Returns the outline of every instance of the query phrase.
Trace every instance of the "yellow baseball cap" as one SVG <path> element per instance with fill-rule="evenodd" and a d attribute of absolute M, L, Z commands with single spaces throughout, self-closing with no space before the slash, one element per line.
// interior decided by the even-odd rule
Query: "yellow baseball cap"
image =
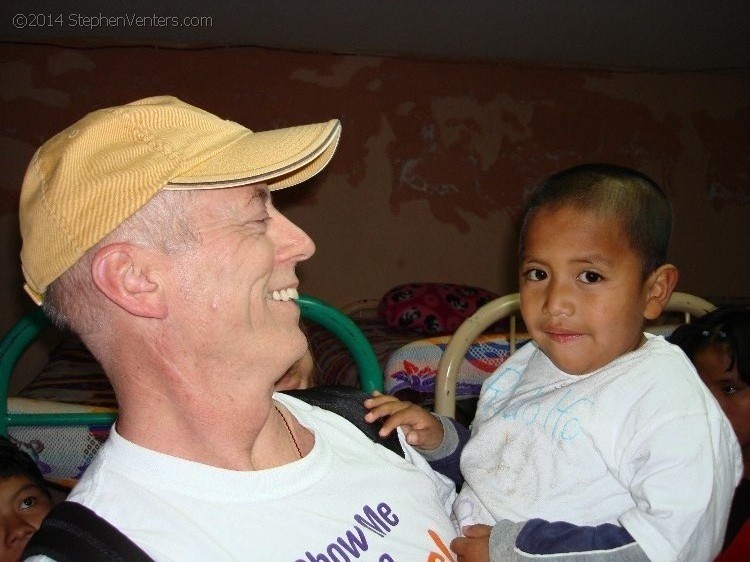
<path fill-rule="evenodd" d="M 22 240 L 21 259 L 26 291 L 40 305 L 49 284 L 77 262 L 79 258 L 162 190 L 216 189 L 264 182 L 273 190 L 293 186 L 312 177 L 326 166 L 335 151 L 342 127 L 338 120 L 261 132 L 255 132 L 170 96 L 141 99 L 126 105 L 94 111 L 53 137 L 38 149 L 27 170 L 21 192 L 19 215 Z"/>

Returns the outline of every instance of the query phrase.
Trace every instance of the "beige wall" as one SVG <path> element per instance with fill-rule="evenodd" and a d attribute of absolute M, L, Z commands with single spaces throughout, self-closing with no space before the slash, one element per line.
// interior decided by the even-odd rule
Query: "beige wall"
<path fill-rule="evenodd" d="M 0 45 L 0 87 L 3 129 L 0 133 L 0 152 L 4 173 L 0 181 L 0 331 L 4 332 L 30 306 L 20 287 L 17 201 L 24 168 L 38 145 L 87 111 L 152 95 L 171 94 L 257 130 L 339 117 L 344 128 L 340 149 L 328 171 L 304 187 L 277 195 L 278 205 L 310 232 L 319 247 L 315 257 L 301 267 L 302 290 L 339 306 L 359 298 L 378 297 L 395 283 L 428 280 L 475 284 L 500 293 L 515 291 L 515 224 L 524 193 L 553 171 L 585 161 L 606 161 L 640 168 L 665 186 L 672 197 L 677 217 L 672 256 L 683 272 L 678 289 L 709 297 L 748 297 L 750 218 L 750 79 L 746 73 L 690 74 L 608 72 L 338 55 L 293 53 L 244 48 L 197 50 L 134 48 L 79 49 Z"/>

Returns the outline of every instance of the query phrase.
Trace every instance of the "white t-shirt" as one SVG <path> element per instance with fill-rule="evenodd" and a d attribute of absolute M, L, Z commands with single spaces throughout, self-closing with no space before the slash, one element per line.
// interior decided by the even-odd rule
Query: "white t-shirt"
<path fill-rule="evenodd" d="M 522 348 L 483 384 L 470 439 L 462 454 L 461 467 L 466 480 L 453 511 L 460 525 L 482 522 L 491 525 L 503 519 L 519 522 L 537 518 L 589 526 L 610 523 L 624 526 L 652 560 L 712 560 L 721 546 L 733 491 L 742 473 L 741 451 L 729 422 L 685 355 L 662 338 L 648 335 L 644 345 L 590 374 L 576 377 L 558 370 L 533 341 Z"/>
<path fill-rule="evenodd" d="M 273 398 L 284 404 L 300 423 L 315 433 L 315 443 L 311 452 L 301 460 L 277 468 L 246 472 L 223 470 L 141 448 L 118 435 L 114 430 L 69 498 L 88 507 L 121 530 L 157 561 L 327 561 L 449 561 L 449 542 L 458 534 L 449 514 L 456 493 L 452 483 L 431 470 L 424 460 L 408 446 L 409 461 L 374 443 L 345 419 L 280 393 Z"/>

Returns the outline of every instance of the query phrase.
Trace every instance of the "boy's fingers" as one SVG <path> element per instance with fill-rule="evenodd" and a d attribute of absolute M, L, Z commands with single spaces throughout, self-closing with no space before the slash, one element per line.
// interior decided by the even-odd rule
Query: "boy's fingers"
<path fill-rule="evenodd" d="M 392 420 L 398 425 L 398 420 L 402 420 L 401 415 L 394 418 L 402 409 L 399 404 L 387 403 L 373 408 L 365 415 L 365 419 L 369 422 L 373 422 L 378 419 L 383 418 L 387 418 L 389 421 Z"/>
<path fill-rule="evenodd" d="M 487 525 L 481 524 L 476 524 L 474 525 L 465 526 L 461 529 L 465 537 L 476 538 L 489 536 L 493 527 Z"/>
<path fill-rule="evenodd" d="M 407 441 L 410 445 L 429 450 L 433 449 L 439 446 L 443 439 L 442 428 L 429 427 L 424 429 L 413 429 L 406 435 Z"/>
<path fill-rule="evenodd" d="M 407 405 L 397 400 L 388 400 L 386 401 L 380 401 L 374 402 L 370 405 L 366 404 L 364 405 L 369 408 L 371 412 L 376 412 L 379 416 L 386 415 L 392 415 L 407 408 Z"/>
<path fill-rule="evenodd" d="M 377 406 L 383 404 L 391 402 L 398 402 L 398 399 L 392 396 L 388 395 L 383 395 L 379 394 L 370 398 L 365 399 L 364 404 L 366 408 L 372 408 Z"/>
<path fill-rule="evenodd" d="M 399 401 L 387 401 L 382 403 L 378 403 L 371 405 L 365 404 L 365 406 L 370 408 L 370 410 L 365 416 L 365 421 L 372 422 L 380 418 L 393 415 L 403 410 L 406 407 Z"/>
<path fill-rule="evenodd" d="M 418 431 L 410 431 L 406 436 L 407 443 L 413 446 L 420 446 L 422 439 L 422 437 Z"/>
<path fill-rule="evenodd" d="M 404 432 L 407 433 L 410 429 L 409 427 L 393 419 L 393 417 L 389 417 L 383 422 L 382 426 L 378 432 L 381 437 L 386 437 L 395 430 L 401 425 Z"/>

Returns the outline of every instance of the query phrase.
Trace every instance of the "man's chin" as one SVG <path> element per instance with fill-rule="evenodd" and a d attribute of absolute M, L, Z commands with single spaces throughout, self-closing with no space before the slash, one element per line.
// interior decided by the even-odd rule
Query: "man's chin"
<path fill-rule="evenodd" d="M 299 380 L 295 377 L 288 374 L 285 374 L 282 378 L 277 381 L 274 386 L 274 391 L 278 392 L 297 389 L 299 386 Z"/>

